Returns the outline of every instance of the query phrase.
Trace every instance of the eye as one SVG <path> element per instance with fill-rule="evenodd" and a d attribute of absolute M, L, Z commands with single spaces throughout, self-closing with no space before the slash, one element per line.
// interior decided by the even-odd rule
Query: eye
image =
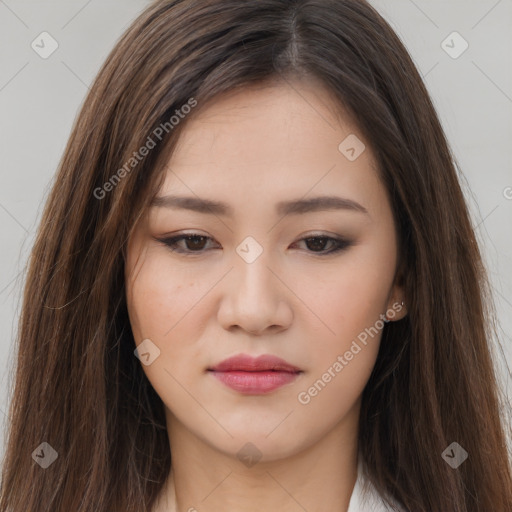
<path fill-rule="evenodd" d="M 305 242 L 307 247 L 312 250 L 310 252 L 316 253 L 323 255 L 332 254 L 346 249 L 352 245 L 351 241 L 341 238 L 337 238 L 324 235 L 316 235 L 301 239 L 300 242 Z M 325 247 L 330 245 L 331 245 L 331 249 L 326 251 Z"/>
<path fill-rule="evenodd" d="M 155 239 L 168 247 L 173 251 L 187 255 L 200 254 L 212 249 L 205 249 L 207 242 L 213 240 L 211 237 L 195 233 L 189 233 L 187 234 L 182 234 L 172 237 L 160 239 Z M 332 254 L 346 249 L 352 245 L 351 241 L 341 238 L 335 238 L 328 235 L 315 235 L 303 238 L 298 242 L 305 242 L 309 252 L 324 255 Z M 325 250 L 329 245 L 331 246 L 331 249 Z"/>
<path fill-rule="evenodd" d="M 203 235 L 191 233 L 192 234 L 183 234 L 168 238 L 158 240 L 163 243 L 174 251 L 181 253 L 198 253 L 205 252 L 204 249 L 207 240 L 212 240 L 210 237 Z M 185 250 L 182 245 L 179 245 L 179 242 L 185 242 Z"/>

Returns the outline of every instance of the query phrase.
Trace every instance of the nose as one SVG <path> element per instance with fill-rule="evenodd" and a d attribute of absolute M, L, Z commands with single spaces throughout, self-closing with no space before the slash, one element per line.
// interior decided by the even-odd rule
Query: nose
<path fill-rule="evenodd" d="M 265 251 L 260 255 L 253 263 L 248 263 L 236 254 L 234 262 L 235 268 L 229 273 L 225 282 L 221 303 L 218 312 L 218 320 L 224 329 L 232 331 L 238 329 L 254 335 L 260 335 L 269 332 L 279 332 L 288 328 L 293 319 L 293 312 L 290 301 L 292 293 L 284 283 L 286 279 L 270 266 Z"/>

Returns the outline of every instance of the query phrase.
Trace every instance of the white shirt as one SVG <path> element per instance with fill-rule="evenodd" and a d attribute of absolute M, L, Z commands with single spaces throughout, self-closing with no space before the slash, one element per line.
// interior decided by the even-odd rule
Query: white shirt
<path fill-rule="evenodd" d="M 349 504 L 348 512 L 388 512 L 393 510 L 387 506 L 373 485 L 369 480 L 366 480 L 362 471 L 362 462 L 359 458 L 358 467 L 358 475 L 351 497 Z M 397 502 L 393 503 L 399 508 Z"/>

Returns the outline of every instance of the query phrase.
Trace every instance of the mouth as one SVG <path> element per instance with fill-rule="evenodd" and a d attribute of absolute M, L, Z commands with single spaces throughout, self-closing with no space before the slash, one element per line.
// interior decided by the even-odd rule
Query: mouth
<path fill-rule="evenodd" d="M 242 354 L 225 360 L 213 367 L 207 369 L 207 371 L 225 385 L 230 388 L 240 393 L 255 395 L 269 393 L 279 388 L 296 380 L 303 371 L 299 368 L 275 356 L 269 355 L 264 355 L 254 358 L 248 355 Z"/>

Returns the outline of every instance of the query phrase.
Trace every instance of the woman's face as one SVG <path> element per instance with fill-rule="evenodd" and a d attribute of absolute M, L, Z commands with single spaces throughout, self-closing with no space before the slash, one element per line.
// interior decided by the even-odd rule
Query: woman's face
<path fill-rule="evenodd" d="M 233 456 L 249 441 L 264 461 L 278 459 L 305 450 L 342 424 L 353 433 L 357 428 L 360 397 L 376 361 L 385 313 L 395 321 L 404 316 L 402 291 L 394 282 L 397 260 L 397 239 L 389 201 L 375 169 L 375 161 L 370 148 L 348 117 L 334 117 L 333 102 L 327 91 L 314 81 L 253 88 L 219 98 L 188 123 L 168 165 L 165 182 L 154 205 L 129 241 L 126 275 L 128 308 L 133 333 L 145 373 L 165 405 L 169 432 L 186 431 L 211 447 Z M 237 355 L 279 357 L 296 369 L 236 363 L 219 369 L 220 362 Z M 172 237 L 194 234 L 192 238 L 173 241 Z"/>

